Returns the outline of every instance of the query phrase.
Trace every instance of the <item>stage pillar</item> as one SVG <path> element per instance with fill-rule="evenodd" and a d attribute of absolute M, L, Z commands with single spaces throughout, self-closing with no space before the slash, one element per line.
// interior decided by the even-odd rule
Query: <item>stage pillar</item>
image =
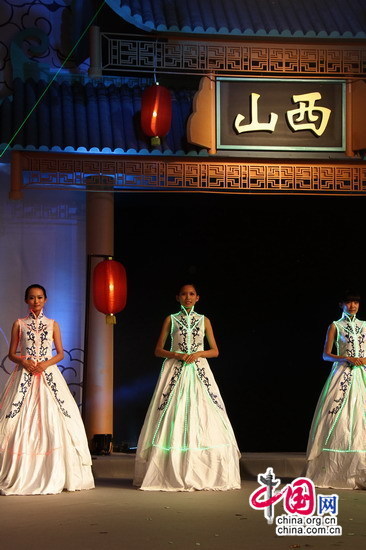
<path fill-rule="evenodd" d="M 92 293 L 92 275 L 95 265 L 104 258 L 93 256 L 113 256 L 114 250 L 114 202 L 113 193 L 95 192 L 88 192 L 87 197 L 87 210 L 86 237 L 89 275 L 86 305 L 87 309 L 86 316 L 85 367 L 83 409 L 83 417 L 88 438 L 90 442 L 95 434 L 113 434 L 113 325 L 106 324 L 105 315 L 97 311 L 93 304 Z"/>

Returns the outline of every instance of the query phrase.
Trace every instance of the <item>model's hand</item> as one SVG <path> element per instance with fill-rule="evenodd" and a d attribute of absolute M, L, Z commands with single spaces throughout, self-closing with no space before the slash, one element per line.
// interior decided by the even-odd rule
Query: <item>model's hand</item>
<path fill-rule="evenodd" d="M 194 353 L 187 354 L 189 353 L 187 353 L 182 356 L 183 361 L 187 364 L 193 363 L 195 361 L 200 357 L 200 352 L 196 352 Z"/>
<path fill-rule="evenodd" d="M 22 367 L 26 369 L 29 373 L 33 374 L 34 371 L 37 365 L 37 362 L 33 359 L 32 358 L 28 359 L 23 358 L 20 363 Z"/>
<path fill-rule="evenodd" d="M 37 363 L 34 369 L 33 374 L 40 374 L 45 371 L 48 366 L 46 361 L 42 361 Z"/>
<path fill-rule="evenodd" d="M 358 366 L 360 366 L 366 364 L 365 359 L 366 358 L 351 357 L 347 357 L 347 361 L 353 365 Z"/>

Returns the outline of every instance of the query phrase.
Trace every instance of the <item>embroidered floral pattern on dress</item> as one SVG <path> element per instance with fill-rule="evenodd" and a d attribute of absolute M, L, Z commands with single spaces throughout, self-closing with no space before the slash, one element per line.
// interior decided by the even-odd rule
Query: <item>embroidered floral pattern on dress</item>
<path fill-rule="evenodd" d="M 192 330 L 192 333 L 193 341 L 191 345 L 191 353 L 193 353 L 197 351 L 198 349 L 198 345 L 197 340 L 200 335 L 200 330 L 199 326 L 195 326 Z"/>
<path fill-rule="evenodd" d="M 163 410 L 166 406 L 169 400 L 169 398 L 181 374 L 184 365 L 183 361 L 179 361 L 180 365 L 178 366 L 174 366 L 174 370 L 173 375 L 170 380 L 168 387 L 168 391 L 162 395 L 163 402 L 159 405 L 158 410 Z"/>
<path fill-rule="evenodd" d="M 47 344 L 49 333 L 47 329 L 47 324 L 43 321 L 44 317 L 43 311 L 39 316 L 37 320 L 32 312 L 30 312 L 29 316 L 31 321 L 25 322 L 25 326 L 27 327 L 26 334 L 27 345 L 26 346 L 26 354 L 28 357 L 32 357 L 36 358 L 37 341 L 37 334 L 39 339 L 38 354 L 38 360 L 42 359 L 47 361 Z"/>
<path fill-rule="evenodd" d="M 38 331 L 40 334 L 40 339 L 39 356 L 40 360 L 42 358 L 47 361 L 47 342 L 48 336 L 47 325 L 46 325 L 41 322 L 38 327 Z"/>
<path fill-rule="evenodd" d="M 48 385 L 52 391 L 61 411 L 66 417 L 71 418 L 71 417 L 67 411 L 63 406 L 65 400 L 61 400 L 58 396 L 58 391 L 57 386 L 53 379 L 53 375 L 52 373 L 48 373 L 44 370 L 45 377 Z"/>
<path fill-rule="evenodd" d="M 211 384 L 208 377 L 206 376 L 204 367 L 201 368 L 197 367 L 197 372 L 199 377 L 206 387 L 209 394 L 214 404 L 218 406 L 219 408 L 223 410 L 222 406 L 217 399 L 217 395 L 210 391 Z"/>
<path fill-rule="evenodd" d="M 351 368 L 347 368 L 343 374 L 339 389 L 342 394 L 340 398 L 333 400 L 337 404 L 334 408 L 329 411 L 329 414 L 336 414 L 340 409 L 341 408 L 352 380 L 352 372 Z"/>
<path fill-rule="evenodd" d="M 360 357 L 364 357 L 365 355 L 365 351 L 364 347 L 365 341 L 365 333 L 363 332 L 361 332 L 362 326 L 357 326 L 356 333 L 358 335 L 357 339 L 358 339 L 359 350 L 358 355 Z"/>
<path fill-rule="evenodd" d="M 186 315 L 181 313 L 171 316 L 172 320 L 172 329 L 175 322 L 178 326 L 179 332 L 181 340 L 178 344 L 180 352 L 185 353 L 192 353 L 196 352 L 199 348 L 200 343 L 198 340 L 200 336 L 200 330 L 199 323 L 201 316 L 195 315 Z"/>
<path fill-rule="evenodd" d="M 345 328 L 345 334 L 344 336 L 347 342 L 349 347 L 346 351 L 347 356 L 351 357 L 355 357 L 356 356 L 355 347 L 354 337 L 351 331 L 351 328 L 348 324 Z"/>
<path fill-rule="evenodd" d="M 179 349 L 182 353 L 186 353 L 188 352 L 187 337 L 187 328 L 180 325 L 179 328 L 179 332 L 181 337 L 181 341 L 178 343 Z"/>
<path fill-rule="evenodd" d="M 18 393 L 22 394 L 22 395 L 21 399 L 17 402 L 13 403 L 12 406 L 15 407 L 11 412 L 6 415 L 6 418 L 13 418 L 19 413 L 24 402 L 25 397 L 28 390 L 31 384 L 32 378 L 32 374 L 25 372 L 23 372 L 23 379 L 24 381 L 20 384 L 20 388 Z"/>
<path fill-rule="evenodd" d="M 27 340 L 30 344 L 29 343 L 26 347 L 26 352 L 27 356 L 34 357 L 36 356 L 35 334 L 33 328 L 31 328 L 31 325 L 27 325 L 32 329 L 26 332 L 27 336 Z"/>

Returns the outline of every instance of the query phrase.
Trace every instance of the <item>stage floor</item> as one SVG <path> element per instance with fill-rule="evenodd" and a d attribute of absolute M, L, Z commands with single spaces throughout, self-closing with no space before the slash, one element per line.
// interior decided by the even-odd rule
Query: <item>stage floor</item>
<path fill-rule="evenodd" d="M 265 471 L 267 467 L 273 467 L 276 476 L 281 478 L 301 475 L 305 455 L 296 453 L 249 453 L 243 457 L 241 463 L 243 481 L 241 490 L 229 491 L 200 491 L 189 493 L 145 492 L 132 487 L 132 478 L 134 455 L 118 453 L 108 456 L 94 457 L 93 465 L 96 481 L 96 490 L 45 496 L 26 496 L 0 497 L 1 547 L 5 550 L 19 550 L 23 548 L 42 550 L 247 550 L 285 550 L 297 548 L 311 550 L 364 550 L 366 538 L 365 512 L 366 506 L 366 491 L 338 490 L 339 498 L 338 524 L 344 529 L 342 536 L 276 536 L 275 524 L 268 525 L 261 511 L 253 510 L 249 505 L 249 495 L 258 488 L 256 475 Z M 276 516 L 283 514 L 282 504 L 275 506 Z M 334 494 L 334 490 L 321 490 L 321 494 Z"/>
<path fill-rule="evenodd" d="M 267 453 L 243 453 L 240 462 L 241 480 L 257 479 L 257 475 L 266 471 L 267 467 L 272 467 L 277 477 L 284 478 L 294 478 L 303 475 L 306 462 L 305 457 L 305 453 L 290 453 L 271 452 Z M 93 456 L 93 472 L 96 479 L 101 478 L 117 478 L 128 479 L 133 477 L 134 459 L 135 455 L 132 453 L 114 453 L 107 456 Z"/>

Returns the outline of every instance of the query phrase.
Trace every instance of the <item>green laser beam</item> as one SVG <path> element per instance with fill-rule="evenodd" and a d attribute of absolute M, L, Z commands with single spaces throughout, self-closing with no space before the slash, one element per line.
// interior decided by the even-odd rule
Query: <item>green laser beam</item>
<path fill-rule="evenodd" d="M 60 72 L 68 61 L 82 39 L 100 12 L 105 3 L 105 0 L 103 0 L 96 12 L 79 38 L 67 56 L 64 61 L 55 74 L 42 93 L 30 110 L 18 128 L 11 137 L 9 141 L 6 145 L 4 149 L 0 153 L 0 159 L 5 153 L 9 148 L 11 144 L 19 133 L 31 115 L 35 110 L 48 90 L 55 80 Z"/>

